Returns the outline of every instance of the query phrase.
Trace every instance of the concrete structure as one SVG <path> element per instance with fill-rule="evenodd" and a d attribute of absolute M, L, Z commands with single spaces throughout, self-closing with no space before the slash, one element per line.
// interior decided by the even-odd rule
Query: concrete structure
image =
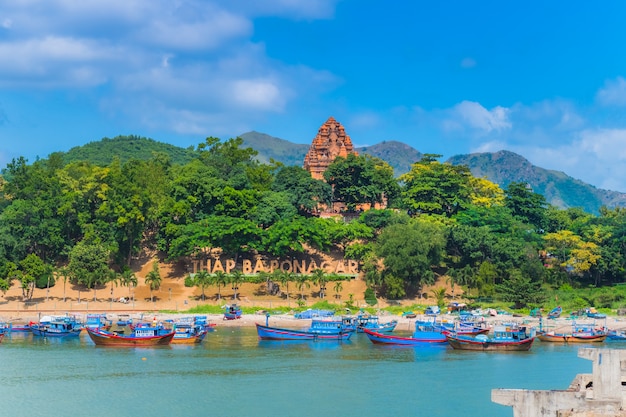
<path fill-rule="evenodd" d="M 626 390 L 624 386 L 626 382 L 626 350 L 591 348 L 581 348 L 578 353 L 578 357 L 593 360 L 592 374 L 581 374 L 577 375 L 567 390 L 552 390 L 548 391 L 513 389 L 492 389 L 492 402 L 513 407 L 513 417 L 546 417 L 550 416 L 565 417 L 626 417 Z"/>

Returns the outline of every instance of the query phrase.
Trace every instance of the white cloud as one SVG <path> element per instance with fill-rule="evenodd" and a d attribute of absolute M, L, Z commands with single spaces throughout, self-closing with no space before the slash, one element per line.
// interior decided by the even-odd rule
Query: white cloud
<path fill-rule="evenodd" d="M 204 0 L 173 1 L 169 0 L 95 0 L 84 2 L 69 0 L 17 0 L 0 4 L 0 16 L 6 17 L 2 24 L 11 28 L 0 41 L 0 86 L 25 92 L 57 91 L 104 93 L 100 100 L 100 109 L 109 116 L 132 120 L 133 125 L 154 127 L 171 132 L 217 134 L 227 126 L 249 130 L 258 119 L 283 111 L 293 98 L 319 94 L 339 82 L 333 74 L 301 65 L 290 66 L 269 59 L 263 44 L 252 42 L 253 26 L 251 16 L 265 14 L 300 19 L 325 18 L 333 16 L 336 0 L 270 0 L 259 2 Z"/>
<path fill-rule="evenodd" d="M 238 80 L 234 82 L 232 90 L 235 101 L 240 104 L 245 108 L 253 108 L 276 111 L 282 109 L 285 103 L 281 99 L 280 90 L 275 84 L 268 80 L 258 79 L 253 80 Z"/>
<path fill-rule="evenodd" d="M 618 77 L 614 80 L 607 80 L 604 87 L 599 90 L 596 96 L 596 100 L 602 105 L 607 106 L 626 106 L 626 81 L 623 77 Z"/>
<path fill-rule="evenodd" d="M 505 129 L 510 129 L 512 125 L 509 119 L 509 109 L 499 106 L 489 110 L 478 103 L 469 101 L 463 101 L 455 106 L 451 111 L 452 117 L 446 121 L 448 127 L 453 128 L 464 127 L 488 133 L 492 131 L 497 131 Z"/>

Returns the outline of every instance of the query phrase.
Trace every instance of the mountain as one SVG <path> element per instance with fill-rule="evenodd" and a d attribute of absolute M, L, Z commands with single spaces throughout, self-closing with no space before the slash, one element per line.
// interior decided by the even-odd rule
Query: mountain
<path fill-rule="evenodd" d="M 265 134 L 253 131 L 240 135 L 244 142 L 244 146 L 253 148 L 259 152 L 257 158 L 260 162 L 267 163 L 272 159 L 281 162 L 286 165 L 293 165 L 302 166 L 304 161 L 305 156 L 309 149 L 310 144 L 297 144 Z M 411 164 L 421 159 L 421 153 L 409 146 L 403 143 L 395 141 L 384 141 L 378 144 L 370 146 L 355 148 L 359 154 L 367 154 L 382 159 L 391 165 L 394 169 L 395 175 L 398 176 L 410 170 Z"/>
<path fill-rule="evenodd" d="M 573 178 L 560 171 L 549 170 L 532 165 L 529 161 L 519 155 L 509 151 L 501 151 L 493 153 L 478 153 L 452 156 L 447 162 L 456 165 L 467 165 L 475 177 L 484 177 L 504 188 L 512 182 L 527 182 L 535 192 L 543 195 L 550 204 L 562 208 L 579 207 L 588 212 L 598 214 L 600 206 L 615 207 L 621 207 L 626 206 L 626 194 L 614 191 L 599 189 L 582 181 Z"/>
<path fill-rule="evenodd" d="M 367 154 L 382 159 L 391 165 L 394 169 L 394 175 L 399 176 L 410 171 L 412 164 L 418 161 L 422 158 L 422 154 L 412 147 L 403 143 L 395 141 L 384 141 L 382 142 L 371 146 L 356 148 L 356 151 L 360 154 Z"/>
<path fill-rule="evenodd" d="M 118 158 L 123 163 L 131 159 L 147 160 L 151 158 L 154 153 L 160 153 L 168 155 L 172 163 L 177 164 L 184 164 L 192 160 L 194 156 L 192 148 L 182 148 L 169 144 L 156 141 L 152 139 L 132 135 L 128 136 L 117 136 L 114 138 L 104 138 L 98 141 L 93 141 L 81 146 L 75 147 L 64 153 L 60 153 L 65 164 L 77 161 L 88 161 L 99 166 L 104 166 L 109 165 L 114 158 Z"/>
<path fill-rule="evenodd" d="M 614 191 L 599 189 L 582 181 L 573 178 L 560 171 L 549 170 L 535 166 L 520 155 L 507 151 L 501 151 L 493 153 L 479 153 L 452 156 L 447 162 L 457 165 L 463 164 L 468 166 L 473 175 L 486 178 L 505 189 L 511 182 L 527 182 L 534 191 L 545 196 L 547 202 L 560 208 L 579 207 L 590 213 L 597 214 L 601 206 L 614 207 L 626 207 L 626 194 Z M 77 147 L 61 154 L 65 163 L 83 160 L 99 165 L 107 165 L 116 157 L 125 162 L 131 159 L 150 159 L 155 152 L 168 155 L 174 164 L 184 164 L 193 158 L 193 148 L 182 148 L 150 139 L 131 135 L 106 138 Z M 266 164 L 271 158 L 284 164 L 302 166 L 306 154 L 309 148 L 309 144 L 297 144 L 265 134 L 257 132 L 249 132 L 240 135 L 244 142 L 244 146 L 258 150 L 258 160 Z M 410 146 L 396 141 L 386 141 L 375 145 L 357 148 L 358 154 L 367 154 L 383 159 L 393 167 L 396 177 L 409 171 L 411 164 L 421 159 L 422 154 Z"/>
<path fill-rule="evenodd" d="M 310 145 L 304 144 L 297 144 L 262 133 L 253 131 L 239 135 L 243 140 L 243 146 L 252 148 L 258 151 L 257 159 L 263 163 L 269 163 L 270 158 L 289 166 L 293 165 L 302 166 Z"/>

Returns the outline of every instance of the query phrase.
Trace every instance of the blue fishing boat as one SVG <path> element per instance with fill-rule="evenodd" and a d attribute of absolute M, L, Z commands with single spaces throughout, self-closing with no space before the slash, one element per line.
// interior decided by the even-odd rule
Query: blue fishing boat
<path fill-rule="evenodd" d="M 559 318 L 562 312 L 562 310 L 561 306 L 557 306 L 548 313 L 548 318 L 550 319 L 554 319 Z"/>
<path fill-rule="evenodd" d="M 240 319 L 242 314 L 242 311 L 240 307 L 236 304 L 232 304 L 230 305 L 226 305 L 226 308 L 224 314 L 224 320 L 231 320 Z"/>
<path fill-rule="evenodd" d="M 82 324 L 75 318 L 77 317 L 66 315 L 68 316 L 46 316 L 42 317 L 39 323 L 31 325 L 31 331 L 34 336 L 53 337 L 70 337 L 79 336 L 83 328 Z"/>
<path fill-rule="evenodd" d="M 504 325 L 495 326 L 492 337 L 482 334 L 476 336 L 458 335 L 454 333 L 444 333 L 450 346 L 454 349 L 480 351 L 526 351 L 530 349 L 535 338 L 534 335 L 529 335 L 526 330 L 526 327 L 514 324 Z"/>
<path fill-rule="evenodd" d="M 485 322 L 477 322 L 469 318 L 464 318 L 459 321 L 451 321 L 431 319 L 431 320 L 416 320 L 416 326 L 431 327 L 436 331 L 441 333 L 446 332 L 453 332 L 460 335 L 469 335 L 471 336 L 488 333 L 489 329 Z"/>
<path fill-rule="evenodd" d="M 201 319 L 197 320 L 197 316 L 192 316 L 190 317 L 185 317 L 175 320 L 167 320 L 162 327 L 162 333 L 166 333 L 174 330 L 175 334 L 171 344 L 192 344 L 201 343 L 204 339 L 208 332 L 208 331 L 205 327 L 205 322 Z"/>
<path fill-rule="evenodd" d="M 196 324 L 202 326 L 207 332 L 211 332 L 215 330 L 216 324 L 209 321 L 207 316 L 205 315 L 197 315 L 193 317 Z"/>
<path fill-rule="evenodd" d="M 432 322 L 423 321 L 419 322 L 416 322 L 415 330 L 411 336 L 402 336 L 386 334 L 381 333 L 364 328 L 364 332 L 372 343 L 379 344 L 409 346 L 418 346 L 426 344 L 443 344 L 447 342 L 446 335 L 442 333 L 441 328 L 434 326 Z"/>
<path fill-rule="evenodd" d="M 586 316 L 590 318 L 599 319 L 603 319 L 607 317 L 606 314 L 601 313 L 596 310 L 595 308 L 591 307 L 586 309 L 585 310 Z"/>
<path fill-rule="evenodd" d="M 95 329 L 97 328 L 106 330 L 110 329 L 112 325 L 112 321 L 108 319 L 105 313 L 91 313 L 86 315 L 85 323 L 84 327 L 87 328 Z"/>
<path fill-rule="evenodd" d="M 379 333 L 391 333 L 396 327 L 399 321 L 395 320 L 392 320 L 388 322 L 380 322 L 379 317 L 367 314 L 360 314 L 355 317 L 356 331 L 362 333 L 366 329 Z"/>
<path fill-rule="evenodd" d="M 354 332 L 354 328 L 350 327 L 349 321 L 343 320 L 332 320 L 314 319 L 308 329 L 289 329 L 273 327 L 269 326 L 269 315 L 266 315 L 266 325 L 256 324 L 259 338 L 265 340 L 348 340 Z"/>
<path fill-rule="evenodd" d="M 615 329 L 613 330 L 609 330 L 607 334 L 607 338 L 610 340 L 618 341 L 622 341 L 626 340 L 626 332 L 623 328 L 619 330 Z"/>

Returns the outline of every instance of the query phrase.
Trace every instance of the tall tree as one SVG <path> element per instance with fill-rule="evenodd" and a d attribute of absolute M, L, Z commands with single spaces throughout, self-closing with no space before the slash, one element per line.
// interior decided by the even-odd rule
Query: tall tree
<path fill-rule="evenodd" d="M 506 193 L 505 204 L 514 216 L 533 226 L 538 230 L 544 230 L 546 226 L 546 216 L 547 204 L 544 196 L 533 191 L 527 183 L 517 182 L 512 182 L 507 186 Z"/>
<path fill-rule="evenodd" d="M 395 199 L 399 191 L 399 186 L 393 175 L 393 168 L 387 163 L 380 159 L 367 155 L 361 155 L 349 154 L 346 158 L 338 157 L 329 166 L 324 173 L 324 177 L 327 183 L 333 187 L 333 197 L 335 201 L 343 202 L 350 210 L 355 210 L 359 204 L 368 203 L 373 207 L 376 203 L 383 203 Z"/>
<path fill-rule="evenodd" d="M 432 158 L 424 158 L 418 162 L 413 164 L 410 171 L 399 178 L 404 183 L 401 194 L 404 206 L 413 213 L 443 214 L 447 216 L 451 216 L 468 207 L 473 190 L 470 183 L 471 174 L 468 167 L 460 165 L 458 166 L 439 162 L 433 159 L 441 155 L 432 155 Z"/>
<path fill-rule="evenodd" d="M 433 283 L 435 278 L 432 267 L 440 264 L 445 246 L 444 228 L 436 224 L 419 221 L 414 221 L 406 225 L 392 225 L 384 229 L 378 239 L 375 252 L 383 260 L 384 268 L 382 272 L 383 281 L 389 285 L 393 284 L 393 297 L 405 295 L 407 289 L 412 287 L 419 289 L 424 285 Z"/>
<path fill-rule="evenodd" d="M 154 260 L 152 270 L 146 275 L 145 280 L 145 285 L 149 286 L 150 292 L 150 298 L 152 302 L 154 302 L 153 291 L 158 290 L 160 287 L 162 282 L 162 278 L 160 274 L 158 262 Z"/>

